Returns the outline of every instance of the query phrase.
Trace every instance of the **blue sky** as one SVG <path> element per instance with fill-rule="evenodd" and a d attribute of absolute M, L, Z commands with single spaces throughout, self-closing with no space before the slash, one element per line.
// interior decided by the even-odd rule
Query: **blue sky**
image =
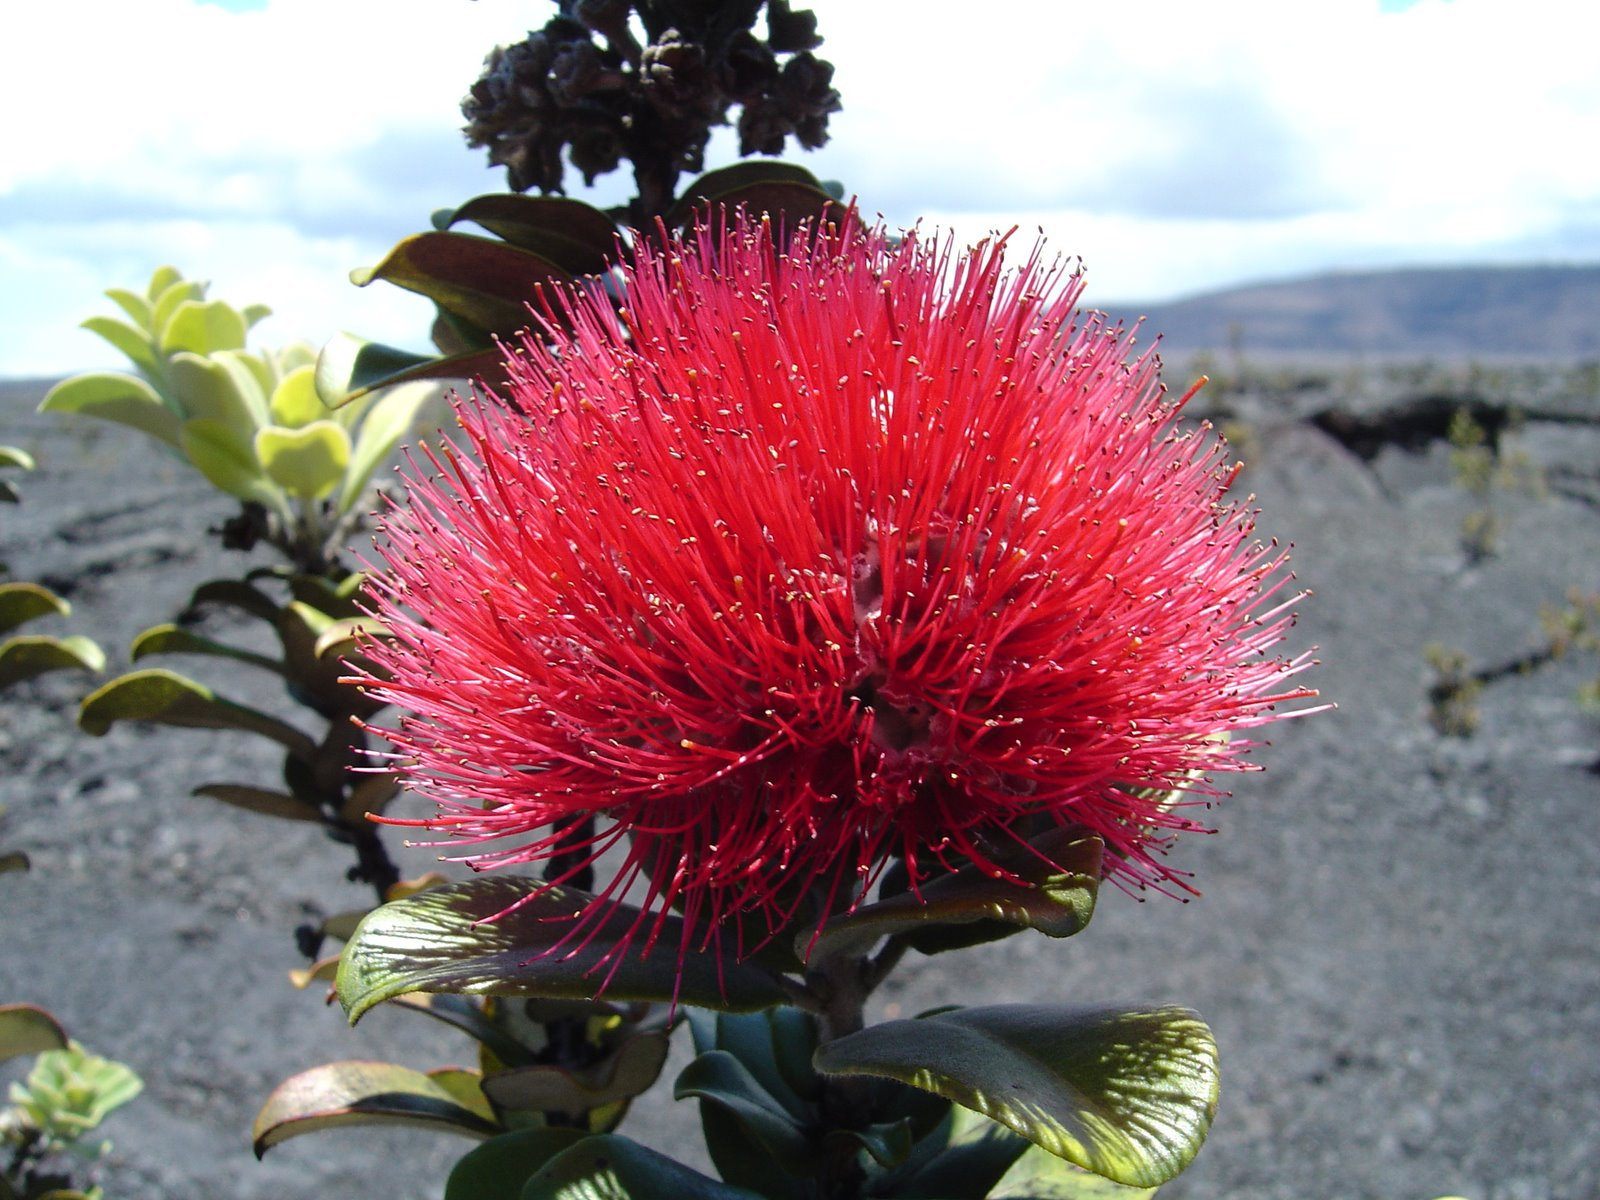
<path fill-rule="evenodd" d="M 1571 0 L 1210 0 L 1149 0 L 1135 7 L 1064 0 L 918 1 L 812 0 L 846 105 L 825 151 L 796 157 L 899 225 L 920 217 L 974 238 L 995 227 L 1043 228 L 1053 247 L 1087 264 L 1089 304 L 1155 301 L 1246 281 L 1333 270 L 1460 262 L 1600 262 L 1600 80 L 1587 39 L 1570 35 Z M 539 0 L 82 0 L 31 8 L 29 41 L 10 39 L 0 69 L 0 101 L 11 114 L 0 147 L 0 375 L 42 375 L 113 364 L 116 358 L 76 323 L 105 308 L 104 287 L 139 285 L 164 261 L 213 282 L 213 295 L 274 306 L 264 340 L 324 339 L 340 329 L 423 348 L 429 306 L 392 288 L 354 289 L 345 279 L 442 207 L 505 185 L 459 137 L 458 102 L 492 43 L 515 41 L 554 10 Z M 732 159 L 726 140 L 714 146 L 713 163 Z"/>

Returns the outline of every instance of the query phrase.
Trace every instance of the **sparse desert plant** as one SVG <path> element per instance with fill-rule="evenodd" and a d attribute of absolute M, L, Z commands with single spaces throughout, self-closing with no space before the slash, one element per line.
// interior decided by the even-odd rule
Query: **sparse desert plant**
<path fill-rule="evenodd" d="M 1547 494 L 1543 472 L 1524 450 L 1504 451 L 1503 440 L 1519 431 L 1522 419 L 1514 412 L 1497 439 L 1491 440 L 1485 427 L 1476 420 L 1468 407 L 1459 408 L 1452 416 L 1447 435 L 1451 447 L 1450 460 L 1456 483 L 1482 504 L 1462 518 L 1460 543 L 1469 563 L 1477 564 L 1497 554 L 1502 523 L 1495 504 L 1497 494 L 1512 492 L 1538 497 Z"/>

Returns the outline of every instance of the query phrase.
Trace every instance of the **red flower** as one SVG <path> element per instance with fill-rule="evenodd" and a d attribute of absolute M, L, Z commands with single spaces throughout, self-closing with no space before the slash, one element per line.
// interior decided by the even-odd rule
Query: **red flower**
<path fill-rule="evenodd" d="M 386 676 L 372 690 L 409 712 L 393 735 L 408 776 L 440 802 L 430 827 L 469 842 L 514 837 L 518 844 L 470 858 L 478 867 L 549 859 L 576 818 L 602 819 L 591 856 L 621 844 L 627 864 L 586 915 L 597 916 L 642 875 L 653 912 L 675 904 L 713 930 L 729 917 L 756 916 L 760 934 L 788 924 L 809 891 L 833 908 L 855 900 L 890 856 L 903 857 L 915 881 L 970 860 L 990 866 L 1023 824 L 1086 825 L 1107 839 L 1109 871 L 1126 883 L 1163 885 L 1175 876 L 1155 855 L 1214 792 L 1200 773 L 1243 769 L 1237 732 L 1273 719 L 1273 702 L 1314 694 L 1284 683 L 1303 663 L 1266 656 L 1292 618 L 1266 601 L 1284 586 L 1283 553 L 1252 540 L 1253 513 L 1224 499 L 1234 475 L 1207 430 L 1181 431 L 1150 350 L 1131 358 L 1133 337 L 1073 311 L 1081 280 L 1034 254 L 1019 271 L 1004 268 L 1005 238 L 955 254 L 948 243 L 850 226 L 775 246 L 768 225 L 740 219 L 662 248 L 642 241 L 621 314 L 598 288 L 558 301 L 564 333 L 552 348 L 530 338 L 517 352 L 506 408 L 471 402 L 459 410 L 471 454 L 447 446 L 389 524 L 379 613 L 398 636 L 368 651 Z M 1156 795 L 1185 787 L 1176 807 Z"/>

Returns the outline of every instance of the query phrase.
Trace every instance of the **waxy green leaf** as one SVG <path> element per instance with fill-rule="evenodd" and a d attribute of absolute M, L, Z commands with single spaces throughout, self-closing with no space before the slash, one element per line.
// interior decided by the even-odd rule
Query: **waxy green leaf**
<path fill-rule="evenodd" d="M 79 708 L 79 726 L 95 737 L 104 735 L 117 720 L 142 720 L 182 727 L 231 729 L 255 733 L 279 743 L 294 756 L 309 760 L 315 754 L 315 743 L 299 730 L 267 714 L 217 695 L 204 685 L 165 669 L 144 669 L 114 679 L 86 697 Z"/>
<path fill-rule="evenodd" d="M 556 1112 L 576 1115 L 640 1095 L 656 1081 L 666 1061 L 670 1039 L 664 1032 L 644 1032 L 625 1039 L 615 1050 L 590 1067 L 570 1068 L 553 1065 L 533 1065 L 500 1071 L 484 1078 L 483 1093 L 501 1110 Z"/>
<path fill-rule="evenodd" d="M 486 877 L 443 886 L 378 908 L 364 920 L 344 952 L 336 987 L 352 1022 L 377 1003 L 412 990 L 590 999 L 601 991 L 611 1000 L 674 1001 L 725 1010 L 754 1010 L 780 1003 L 786 995 L 776 975 L 752 963 L 717 957 L 710 951 L 685 955 L 679 972 L 679 947 L 700 940 L 685 932 L 681 918 L 669 915 L 660 920 L 623 905 L 610 905 L 607 917 L 573 937 L 573 919 L 593 901 L 587 894 L 526 878 Z M 645 952 L 646 931 L 659 930 L 654 950 Z"/>
<path fill-rule="evenodd" d="M 722 1183 L 620 1135 L 594 1135 L 578 1142 L 548 1160 L 525 1184 L 519 1200 L 764 1200 L 762 1194 Z"/>
<path fill-rule="evenodd" d="M 905 1163 L 886 1178 L 884 1193 L 907 1200 L 941 1200 L 946 1197 L 988 1197 L 990 1191 L 1024 1153 L 1037 1148 L 1008 1129 L 968 1109 L 946 1102 L 947 1108 L 939 1127 L 919 1141 Z M 1051 1154 L 1052 1161 L 1065 1163 Z"/>
<path fill-rule="evenodd" d="M 152 304 L 167 292 L 173 285 L 183 282 L 182 274 L 175 266 L 163 265 L 154 270 L 147 288 L 146 295 Z M 194 285 L 203 289 L 203 285 Z"/>
<path fill-rule="evenodd" d="M 243 440 L 252 436 L 255 430 L 269 421 L 266 397 L 254 371 L 242 356 L 222 354 L 207 356 L 184 352 L 174 355 L 167 365 L 167 374 L 186 418 L 213 421 L 227 428 Z"/>
<path fill-rule="evenodd" d="M 153 377 L 160 377 L 160 361 L 153 347 L 150 335 L 147 331 L 111 317 L 93 316 L 80 323 L 81 327 L 99 336 L 131 361 L 137 368 Z"/>
<path fill-rule="evenodd" d="M 268 816 L 317 823 L 325 820 L 317 806 L 290 794 L 244 785 L 213 783 L 199 786 L 192 790 L 192 795 L 214 799 L 232 806 Z"/>
<path fill-rule="evenodd" d="M 376 267 L 351 272 L 352 281 L 362 287 L 379 279 L 426 296 L 442 309 L 486 331 L 508 336 L 535 323 L 528 307 L 541 285 L 565 283 L 571 276 L 551 260 L 494 239 L 450 232 L 425 232 L 402 239 Z"/>
<path fill-rule="evenodd" d="M 0 633 L 44 616 L 70 614 L 70 604 L 51 590 L 35 583 L 23 581 L 0 582 Z"/>
<path fill-rule="evenodd" d="M 8 687 L 43 674 L 59 670 L 82 670 L 98 672 L 104 669 L 106 661 L 103 651 L 90 639 L 81 635 L 71 635 L 61 638 L 39 635 L 23 635 L 0 643 L 0 688 Z"/>
<path fill-rule="evenodd" d="M 797 1178 L 814 1174 L 820 1163 L 818 1148 L 795 1115 L 755 1077 L 749 1068 L 729 1051 L 717 1049 L 700 1054 L 681 1072 L 674 1086 L 674 1099 L 697 1098 L 720 1107 L 738 1126 L 744 1137 L 758 1144 L 766 1157 L 777 1163 L 786 1174 Z"/>
<path fill-rule="evenodd" d="M 345 332 L 334 336 L 323 348 L 316 365 L 316 387 L 325 402 L 334 407 L 341 406 L 377 390 L 408 382 L 427 380 L 468 380 L 484 377 L 492 387 L 504 383 L 503 352 L 497 348 L 445 357 L 421 354 L 365 340 Z"/>
<path fill-rule="evenodd" d="M 68 1037 L 61 1025 L 47 1010 L 28 1004 L 0 1004 L 0 1061 L 55 1049 L 64 1049 L 68 1044 Z"/>
<path fill-rule="evenodd" d="M 487 1101 L 463 1087 L 458 1072 L 433 1074 L 383 1062 L 349 1061 L 324 1064 L 291 1077 L 274 1090 L 254 1121 L 252 1136 L 257 1157 L 288 1138 L 323 1129 L 362 1124 L 406 1124 L 478 1138 L 490 1137 L 501 1129 Z"/>
<path fill-rule="evenodd" d="M 332 493 L 344 477 L 351 453 L 350 438 L 344 427 L 332 419 L 324 419 L 296 429 L 269 426 L 256 432 L 254 444 L 255 456 L 274 483 L 288 492 L 306 499 L 321 499 Z"/>
<path fill-rule="evenodd" d="M 374 474 L 388 462 L 399 442 L 413 432 L 415 423 L 424 405 L 439 394 L 439 385 L 430 382 L 418 381 L 387 389 L 373 405 L 363 421 L 335 504 L 339 512 L 346 512 L 361 499 Z"/>
<path fill-rule="evenodd" d="M 1029 1146 L 990 1190 L 985 1193 L 986 1200 L 1147 1200 L 1156 1195 L 1157 1188 L 1129 1187 L 1078 1167 L 1036 1146 Z"/>
<path fill-rule="evenodd" d="M 668 227 L 684 228 L 692 225 L 708 206 L 725 206 L 729 211 L 742 206 L 753 215 L 768 214 L 779 217 L 784 228 L 791 230 L 801 220 L 814 220 L 837 203 L 811 172 L 795 164 L 769 160 L 753 160 L 707 172 L 690 184 L 664 219 Z"/>
<path fill-rule="evenodd" d="M 109 288 L 103 294 L 117 304 L 139 329 L 143 331 L 148 342 L 148 335 L 153 332 L 151 327 L 152 309 L 149 299 L 130 290 L 119 288 Z"/>
<path fill-rule="evenodd" d="M 270 393 L 269 411 L 272 423 L 289 429 L 295 429 L 331 417 L 331 411 L 315 390 L 315 366 L 305 365 L 286 374 Z"/>
<path fill-rule="evenodd" d="M 820 959 L 864 953 L 883 937 L 909 934 L 912 947 L 930 953 L 989 941 L 1027 927 L 1061 939 L 1081 931 L 1092 917 L 1101 875 L 1102 840 L 1080 828 L 1055 829 L 1035 841 L 1031 853 L 1023 852 L 1007 865 L 1017 880 L 996 879 L 971 866 L 920 886 L 920 895 L 909 890 L 830 921 L 812 945 L 810 932 L 802 933 L 796 941 L 796 952 Z"/>
<path fill-rule="evenodd" d="M 197 586 L 191 595 L 188 606 L 191 610 L 212 604 L 225 605 L 237 609 L 271 623 L 276 623 L 280 606 L 265 593 L 247 581 L 235 579 L 219 579 L 205 582 Z"/>
<path fill-rule="evenodd" d="M 183 422 L 180 431 L 181 448 L 192 464 L 217 488 L 240 499 L 255 501 L 282 513 L 287 513 L 282 494 L 266 477 L 255 455 L 252 432 L 212 419 L 198 419 Z"/>
<path fill-rule="evenodd" d="M 155 654 L 187 653 L 229 658 L 268 670 L 280 675 L 284 674 L 285 668 L 281 661 L 195 634 L 177 625 L 168 623 L 147 629 L 136 637 L 130 647 L 130 659 L 135 662 Z"/>
<path fill-rule="evenodd" d="M 572 1128 L 540 1127 L 517 1130 L 494 1137 L 471 1150 L 459 1160 L 451 1171 L 444 1190 L 444 1200 L 520 1200 L 525 1182 L 551 1158 L 589 1134 Z"/>
<path fill-rule="evenodd" d="M 221 300 L 208 301 L 187 298 L 175 306 L 161 328 L 159 343 L 160 351 L 169 355 L 184 351 L 202 355 L 224 350 L 242 349 L 246 341 L 247 326 L 241 314 Z"/>
<path fill-rule="evenodd" d="M 179 444 L 180 416 L 166 404 L 154 389 L 142 379 L 119 373 L 92 373 L 72 377 L 52 387 L 41 402 L 38 411 L 73 414 L 119 423 L 158 439 L 176 448 Z"/>
<path fill-rule="evenodd" d="M 572 276 L 602 273 L 617 256 L 618 226 L 602 211 L 584 202 L 557 196 L 534 197 L 515 193 L 493 193 L 473 198 L 455 210 L 445 210 L 435 215 L 435 227 L 444 231 L 463 221 L 472 221 L 520 249 L 533 252 Z"/>
<path fill-rule="evenodd" d="M 207 285 L 200 281 L 185 280 L 174 271 L 171 282 L 159 291 L 153 290 L 149 294 L 152 303 L 151 330 L 159 342 L 159 334 L 164 330 L 180 305 L 189 302 L 202 303 Z"/>
<path fill-rule="evenodd" d="M 956 1010 L 921 1020 L 892 1021 L 859 1031 L 820 1047 L 814 1062 L 823 1073 L 883 1075 L 941 1095 L 1001 1123 L 1051 1153 L 1121 1184 L 1152 1188 L 1176 1176 L 1199 1150 L 1216 1109 L 1218 1083 L 1216 1048 L 1209 1030 L 1191 1011 L 1176 1008 L 1136 1011 L 1021 1005 Z"/>

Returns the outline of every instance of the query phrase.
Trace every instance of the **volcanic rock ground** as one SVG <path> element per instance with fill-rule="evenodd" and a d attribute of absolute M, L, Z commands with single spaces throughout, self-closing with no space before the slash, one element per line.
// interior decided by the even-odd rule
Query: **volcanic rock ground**
<path fill-rule="evenodd" d="M 1211 1141 L 1163 1200 L 1300 1198 L 1590 1200 L 1600 1195 L 1600 855 L 1600 725 L 1572 697 L 1597 664 L 1581 655 L 1487 688 L 1475 737 L 1444 738 L 1428 724 L 1426 644 L 1449 643 L 1480 664 L 1506 660 L 1537 643 L 1539 606 L 1560 603 L 1570 587 L 1600 588 L 1600 430 L 1593 370 L 1275 364 L 1213 389 L 1207 402 L 1253 461 L 1240 486 L 1259 494 L 1261 532 L 1291 543 L 1304 600 L 1294 645 L 1317 646 L 1322 665 L 1307 677 L 1339 711 L 1281 725 L 1215 816 L 1216 836 L 1189 838 L 1176 853 L 1205 895 L 1190 903 L 1107 894 L 1088 932 L 1065 943 L 1025 935 L 967 954 L 908 962 L 875 1000 L 874 1019 L 946 1002 L 1187 1003 L 1210 1020 L 1221 1044 L 1224 1088 Z M 442 1135 L 349 1129 L 304 1137 L 253 1161 L 247 1130 L 261 1100 L 287 1074 L 336 1058 L 376 1058 L 425 1067 L 467 1061 L 464 1039 L 411 1013 L 379 1010 L 352 1031 L 317 992 L 292 989 L 295 924 L 367 901 L 343 876 L 348 853 L 310 828 L 250 815 L 188 794 L 196 783 L 271 777 L 275 755 L 244 736 L 122 727 L 97 740 L 77 731 L 71 717 L 88 681 L 60 675 L 0 695 L 0 847 L 27 851 L 34 870 L 0 877 L 0 1000 L 45 1004 L 91 1049 L 132 1063 L 147 1086 L 106 1128 L 116 1145 L 103 1173 L 110 1200 L 324 1197 L 432 1200 L 464 1142 Z M 42 384 L 0 389 L 0 441 L 26 446 L 40 459 L 18 506 L 0 506 L 0 546 L 13 578 L 41 580 L 69 594 L 76 611 L 50 631 L 91 633 L 123 664 L 131 635 L 176 613 L 195 583 L 245 566 L 205 535 L 228 511 L 202 482 L 125 431 L 33 416 Z M 1491 498 L 1502 529 L 1497 555 L 1469 564 L 1459 542 L 1463 518 L 1483 504 L 1454 483 L 1440 415 L 1469 400 L 1490 423 L 1516 407 L 1528 415 L 1499 431 L 1503 453 L 1526 452 L 1554 486 L 1543 496 L 1504 491 Z M 693 1107 L 672 1104 L 665 1080 L 623 1129 L 644 1141 L 693 1157 Z M 266 705 L 276 698 L 204 662 L 180 666 Z M 432 865 L 426 850 L 405 857 L 408 875 Z"/>

